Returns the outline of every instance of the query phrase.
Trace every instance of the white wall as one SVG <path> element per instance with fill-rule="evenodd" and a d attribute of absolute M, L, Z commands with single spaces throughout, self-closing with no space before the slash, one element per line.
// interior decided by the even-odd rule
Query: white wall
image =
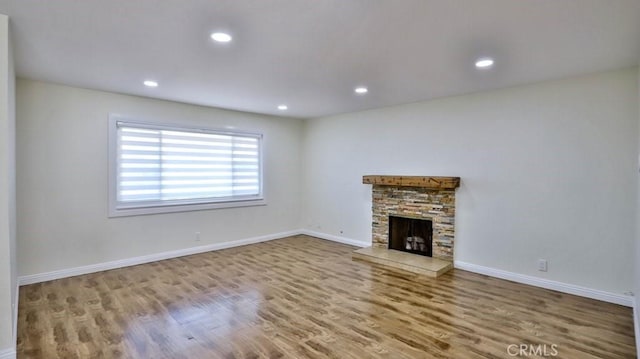
<path fill-rule="evenodd" d="M 7 350 L 11 352 L 15 349 L 15 337 L 14 328 L 15 318 L 14 313 L 16 293 L 15 250 L 16 236 L 15 175 L 15 78 L 13 67 L 12 52 L 9 29 L 9 17 L 0 14 L 0 353 Z"/>
<path fill-rule="evenodd" d="M 303 125 L 301 120 L 271 117 L 89 90 L 19 79 L 17 84 L 18 226 L 18 268 L 20 275 L 28 275 L 203 245 L 219 243 L 299 229 L 300 141 Z M 108 218 L 107 129 L 109 113 L 117 113 L 170 124 L 183 124 L 222 128 L 228 127 L 264 133 L 266 206 L 224 209 L 116 218 Z M 195 242 L 195 231 L 201 232 L 201 242 Z"/>
<path fill-rule="evenodd" d="M 307 229 L 364 241 L 371 241 L 371 187 L 362 183 L 362 176 L 371 174 L 460 176 L 463 184 L 457 191 L 457 210 L 455 260 L 614 293 L 623 293 L 633 289 L 633 247 L 636 217 L 638 123 L 637 108 L 637 68 L 625 70 L 362 112 L 306 121 L 305 141 L 304 208 L 303 223 Z M 538 257 L 549 260 L 548 273 L 537 272 L 536 265 Z"/>

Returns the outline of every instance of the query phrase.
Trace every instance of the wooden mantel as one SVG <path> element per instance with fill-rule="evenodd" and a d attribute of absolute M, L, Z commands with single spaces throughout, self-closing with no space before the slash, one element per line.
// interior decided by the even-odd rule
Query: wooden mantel
<path fill-rule="evenodd" d="M 460 186 L 460 177 L 425 176 L 392 176 L 372 175 L 363 176 L 363 183 L 367 184 L 391 186 L 406 187 L 420 187 L 432 189 L 436 189 L 449 190 L 454 189 Z"/>

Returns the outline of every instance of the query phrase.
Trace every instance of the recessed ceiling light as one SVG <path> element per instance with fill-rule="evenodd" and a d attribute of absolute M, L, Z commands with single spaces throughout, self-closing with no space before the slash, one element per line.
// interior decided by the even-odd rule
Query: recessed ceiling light
<path fill-rule="evenodd" d="M 146 80 L 142 83 L 146 86 L 149 87 L 158 87 L 158 83 L 155 81 L 150 80 Z"/>
<path fill-rule="evenodd" d="M 283 104 L 278 106 L 277 105 L 278 110 L 279 110 L 283 111 L 288 109 L 288 106 Z"/>
<path fill-rule="evenodd" d="M 485 58 L 480 58 L 476 61 L 475 65 L 477 68 L 484 69 L 492 67 L 494 65 L 494 61 L 493 59 L 488 57 L 483 57 Z"/>
<path fill-rule="evenodd" d="M 358 94 L 366 94 L 368 91 L 369 90 L 365 87 L 356 87 L 354 91 Z"/>
<path fill-rule="evenodd" d="M 226 33 L 220 32 L 216 32 L 211 34 L 211 38 L 215 41 L 224 43 L 229 42 L 232 40 L 232 36 Z"/>

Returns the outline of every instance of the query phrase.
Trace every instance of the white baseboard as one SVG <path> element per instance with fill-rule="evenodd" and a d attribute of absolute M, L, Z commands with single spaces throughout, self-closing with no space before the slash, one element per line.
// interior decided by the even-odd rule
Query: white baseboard
<path fill-rule="evenodd" d="M 630 307 L 633 307 L 633 297 L 626 295 L 613 293 L 550 280 L 496 269 L 459 261 L 454 261 L 454 268 L 460 269 L 476 273 L 498 278 L 529 285 L 553 290 L 565 293 L 594 299 Z"/>
<path fill-rule="evenodd" d="M 240 246 L 273 240 L 300 234 L 300 230 L 296 230 L 233 241 L 188 248 L 142 256 L 106 262 L 84 266 L 31 275 L 21 276 L 18 279 L 18 285 L 26 285 L 91 273 L 114 269 L 179 257 Z"/>
<path fill-rule="evenodd" d="M 16 349 L 3 349 L 5 350 L 0 350 L 0 359 L 16 359 L 17 354 L 15 350 Z"/>
<path fill-rule="evenodd" d="M 312 231 L 305 229 L 299 230 L 299 234 L 302 234 L 327 240 L 336 242 L 355 246 L 360 247 L 367 247 L 371 246 L 371 241 L 361 241 L 344 237 L 336 236 L 324 233 Z"/>

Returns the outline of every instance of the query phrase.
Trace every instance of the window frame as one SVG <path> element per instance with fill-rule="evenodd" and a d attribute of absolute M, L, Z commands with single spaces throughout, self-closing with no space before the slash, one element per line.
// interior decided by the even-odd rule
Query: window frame
<path fill-rule="evenodd" d="M 264 191 L 264 135 L 256 132 L 224 130 L 199 126 L 169 124 L 135 119 L 131 117 L 117 114 L 109 114 L 108 127 L 108 198 L 109 205 L 108 217 L 117 217 L 182 212 L 213 209 L 262 206 L 267 204 Z M 219 199 L 212 198 L 170 201 L 172 203 L 161 204 L 155 203 L 146 205 L 142 204 L 126 206 L 120 206 L 117 199 L 118 183 L 118 161 L 119 157 L 118 138 L 118 123 L 123 123 L 165 130 L 200 132 L 226 135 L 253 136 L 258 137 L 259 151 L 259 196 L 249 198 L 232 198 L 226 197 Z"/>

